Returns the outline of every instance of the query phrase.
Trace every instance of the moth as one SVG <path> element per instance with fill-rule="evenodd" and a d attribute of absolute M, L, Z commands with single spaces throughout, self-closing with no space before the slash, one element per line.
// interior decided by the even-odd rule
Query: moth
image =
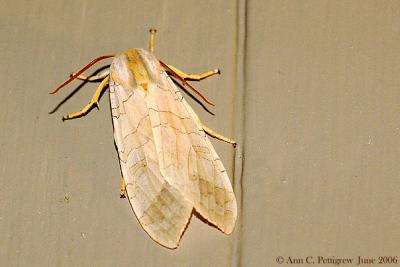
<path fill-rule="evenodd" d="M 108 84 L 115 142 L 118 152 L 121 169 L 123 175 L 121 192 L 122 196 L 126 195 L 140 224 L 153 240 L 168 248 L 176 248 L 191 217 L 194 212 L 224 233 L 229 234 L 233 231 L 237 215 L 236 201 L 230 180 L 224 167 L 206 134 L 235 146 L 234 141 L 206 127 L 183 97 L 172 77 L 197 93 L 207 102 L 212 104 L 189 84 L 186 80 L 201 80 L 220 73 L 218 69 L 198 74 L 187 74 L 172 66 L 165 64 L 154 56 L 154 40 L 155 30 L 150 30 L 150 52 L 137 47 L 118 54 L 102 56 L 94 60 L 78 72 L 71 74 L 70 78 L 49 94 L 53 94 L 75 79 L 90 81 L 102 80 L 90 102 L 80 111 L 64 116 L 63 121 L 85 116 L 97 104 L 101 94 Z M 81 74 L 98 61 L 113 57 L 110 67 L 96 75 L 87 77 Z"/>

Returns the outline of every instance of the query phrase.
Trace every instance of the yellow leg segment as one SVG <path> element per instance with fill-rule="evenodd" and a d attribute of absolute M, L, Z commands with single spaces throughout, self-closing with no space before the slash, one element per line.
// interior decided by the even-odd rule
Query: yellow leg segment
<path fill-rule="evenodd" d="M 167 66 L 182 78 L 182 79 L 186 80 L 190 80 L 199 81 L 203 79 L 207 78 L 216 74 L 220 74 L 221 73 L 219 69 L 216 69 L 202 73 L 198 74 L 189 74 L 185 73 L 177 68 L 170 65 Z"/>
<path fill-rule="evenodd" d="M 221 141 L 223 141 L 227 143 L 232 144 L 235 148 L 236 146 L 236 142 L 233 140 L 220 134 L 213 130 L 209 128 L 200 121 L 200 123 L 204 131 L 209 135 Z"/>
<path fill-rule="evenodd" d="M 126 198 L 126 185 L 124 181 L 124 179 L 122 176 L 121 183 L 121 187 L 120 198 Z"/>
<path fill-rule="evenodd" d="M 209 135 L 219 140 L 233 145 L 233 147 L 236 147 L 237 142 L 215 131 L 208 127 L 200 120 L 199 116 L 195 113 L 200 124 L 203 130 Z"/>
<path fill-rule="evenodd" d="M 154 41 L 155 33 L 158 31 L 155 29 L 151 29 L 149 30 L 150 34 L 149 49 L 149 51 L 152 53 L 154 53 Z"/>
<path fill-rule="evenodd" d="M 96 81 L 104 78 L 109 75 L 109 69 L 107 69 L 102 71 L 98 74 L 93 76 L 87 77 L 89 76 L 79 75 L 76 79 L 84 81 Z M 71 73 L 70 76 L 71 77 L 76 73 Z"/>
<path fill-rule="evenodd" d="M 93 77 L 83 76 L 85 75 L 80 75 L 76 77 L 76 79 L 84 81 L 90 81 L 95 80 L 91 78 Z M 76 73 L 71 73 L 70 76 L 71 77 Z"/>
<path fill-rule="evenodd" d="M 101 83 L 97 89 L 90 102 L 81 110 L 77 112 L 67 115 L 63 117 L 63 120 L 67 120 L 72 119 L 86 115 L 86 113 L 90 110 L 92 106 L 96 105 L 98 108 L 98 101 L 100 97 L 101 93 L 107 84 L 109 80 L 109 76 L 107 76 Z"/>

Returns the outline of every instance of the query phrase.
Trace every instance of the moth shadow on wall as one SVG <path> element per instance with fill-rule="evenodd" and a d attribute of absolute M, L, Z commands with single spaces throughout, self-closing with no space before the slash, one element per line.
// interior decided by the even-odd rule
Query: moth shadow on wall
<path fill-rule="evenodd" d="M 81 81 L 81 84 L 80 84 L 70 93 L 49 112 L 48 114 L 53 114 L 65 103 L 71 98 L 83 87 L 88 83 L 92 83 L 89 81 Z M 109 68 L 110 66 L 109 64 L 98 69 L 94 72 L 88 76 L 88 77 L 96 75 L 102 71 Z M 101 98 L 106 90 L 103 90 L 100 96 L 100 98 Z M 89 113 L 93 107 L 87 112 Z M 108 85 L 107 86 L 108 88 Z"/>

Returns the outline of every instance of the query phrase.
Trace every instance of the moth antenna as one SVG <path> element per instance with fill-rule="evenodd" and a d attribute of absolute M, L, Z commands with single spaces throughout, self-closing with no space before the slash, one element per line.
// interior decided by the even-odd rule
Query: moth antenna
<path fill-rule="evenodd" d="M 58 87 L 53 91 L 48 94 L 54 94 L 60 90 L 62 88 L 71 82 L 75 79 L 81 74 L 88 69 L 93 65 L 99 61 L 116 56 L 114 55 L 104 55 L 93 60 L 79 71 L 72 75 L 71 75 L 69 79 Z"/>
<path fill-rule="evenodd" d="M 212 106 L 215 106 L 212 102 L 205 97 L 201 92 L 196 89 L 185 80 L 180 77 L 175 71 L 171 69 L 168 65 L 161 61 L 159 61 L 162 67 L 170 72 L 172 75 L 173 76 L 182 82 L 183 84 L 184 85 L 188 87 L 199 96 L 207 103 Z"/>
<path fill-rule="evenodd" d="M 151 29 L 149 30 L 150 34 L 149 49 L 149 51 L 152 53 L 154 53 L 154 45 L 155 33 L 158 31 L 155 29 Z"/>

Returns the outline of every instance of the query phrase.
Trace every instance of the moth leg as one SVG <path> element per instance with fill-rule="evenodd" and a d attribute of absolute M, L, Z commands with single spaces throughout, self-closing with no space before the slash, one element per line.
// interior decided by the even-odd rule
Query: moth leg
<path fill-rule="evenodd" d="M 170 65 L 167 65 L 168 67 L 180 77 L 185 80 L 190 80 L 199 81 L 214 75 L 217 74 L 221 74 L 220 70 L 218 69 L 216 69 L 202 73 L 198 74 L 189 74 L 185 73 L 177 68 Z"/>
<path fill-rule="evenodd" d="M 232 147 L 236 147 L 236 142 L 233 140 L 211 129 L 205 125 L 200 121 L 200 123 L 204 131 L 209 135 L 219 140 L 230 144 L 234 146 Z"/>
<path fill-rule="evenodd" d="M 204 131 L 209 135 L 219 140 L 233 145 L 233 147 L 236 147 L 237 142 L 215 131 L 208 127 L 203 123 L 198 115 L 193 111 L 195 116 L 197 117 L 197 119 L 201 126 Z"/>
<path fill-rule="evenodd" d="M 121 183 L 121 187 L 120 198 L 126 198 L 126 185 L 123 177 L 122 176 Z"/>
<path fill-rule="evenodd" d="M 76 78 L 83 81 L 96 81 L 104 78 L 109 75 L 109 69 L 106 69 L 101 71 L 96 75 L 90 76 L 90 77 L 82 75 L 80 75 Z M 76 73 L 71 73 L 70 76 L 71 77 Z"/>
<path fill-rule="evenodd" d="M 83 116 L 84 115 L 95 105 L 98 107 L 98 101 L 103 90 L 106 86 L 109 80 L 109 76 L 106 76 L 106 77 L 101 83 L 97 89 L 90 102 L 81 110 L 77 112 L 73 113 L 70 114 L 63 117 L 63 120 L 67 120 Z"/>
<path fill-rule="evenodd" d="M 152 53 L 154 53 L 154 43 L 155 33 L 158 31 L 155 29 L 151 29 L 149 30 L 150 34 L 149 49 L 149 51 Z"/>

